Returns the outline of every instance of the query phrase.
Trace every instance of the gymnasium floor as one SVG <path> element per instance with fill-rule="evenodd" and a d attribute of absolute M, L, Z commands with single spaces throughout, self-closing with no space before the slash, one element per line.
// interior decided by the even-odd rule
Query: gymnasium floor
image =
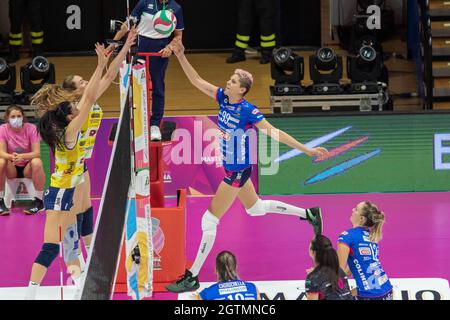
<path fill-rule="evenodd" d="M 450 193 L 354 194 L 275 196 L 263 197 L 269 199 L 275 199 L 303 207 L 321 206 L 324 213 L 324 233 L 335 243 L 340 232 L 351 227 L 349 219 L 352 207 L 362 200 L 374 201 L 387 215 L 387 222 L 384 229 L 384 237 L 380 246 L 380 258 L 383 266 L 390 278 L 433 278 L 450 279 L 450 216 L 447 211 L 450 206 Z M 313 235 L 312 228 L 305 222 L 294 217 L 271 214 L 264 217 L 254 218 L 247 216 L 241 204 L 236 202 L 220 223 L 215 245 L 200 274 L 200 281 L 205 282 L 215 282 L 214 267 L 214 257 L 221 250 L 230 250 L 237 255 L 239 273 L 242 279 L 250 281 L 293 281 L 304 280 L 306 276 L 305 269 L 312 267 L 308 251 L 309 242 Z M 37 216 L 25 216 L 16 209 L 10 216 L 0 218 L 0 241 L 2 245 L 2 263 L 0 263 L 0 299 L 23 299 L 24 291 L 23 287 L 27 286 L 32 263 L 41 246 L 44 222 L 44 213 Z M 210 201 L 210 197 L 190 197 L 187 204 L 187 257 L 191 262 L 194 258 L 201 235 L 200 220 Z M 60 299 L 59 280 L 59 263 L 57 259 L 50 268 L 44 281 L 38 299 Z M 178 299 L 177 295 L 169 293 L 155 293 L 153 299 Z M 65 291 L 65 299 L 69 299 L 73 290 L 69 287 Z M 126 299 L 126 294 L 116 294 L 114 299 Z M 166 204 L 170 206 L 174 199 L 167 199 Z M 94 203 L 96 210 L 99 202 L 97 199 Z"/>

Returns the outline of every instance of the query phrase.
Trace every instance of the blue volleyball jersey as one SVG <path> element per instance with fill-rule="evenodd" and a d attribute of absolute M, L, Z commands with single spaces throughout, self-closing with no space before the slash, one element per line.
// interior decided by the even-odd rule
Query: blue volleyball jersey
<path fill-rule="evenodd" d="M 252 283 L 239 280 L 231 280 L 233 281 L 223 282 L 217 283 L 205 289 L 200 292 L 200 296 L 202 300 L 257 300 L 257 295 L 258 297 L 256 286 Z"/>
<path fill-rule="evenodd" d="M 367 297 L 375 297 L 382 296 L 392 290 L 392 286 L 385 272 L 382 268 L 378 255 L 379 247 L 377 243 L 371 242 L 369 238 L 370 234 L 368 229 L 361 227 L 356 227 L 343 232 L 339 236 L 338 242 L 348 246 L 350 250 L 347 262 L 357 285 L 358 296 Z"/>
<path fill-rule="evenodd" d="M 155 14 L 163 9 L 163 4 L 158 0 L 139 0 L 139 1 L 131 13 L 131 17 L 137 18 L 139 22 L 138 31 L 138 35 L 153 39 L 162 39 L 167 38 L 171 36 L 171 34 L 162 34 L 156 31 L 153 26 L 153 18 Z M 170 0 L 166 5 L 166 10 L 172 11 L 177 19 L 176 30 L 184 30 L 184 23 L 182 9 L 180 5 L 174 0 Z"/>
<path fill-rule="evenodd" d="M 250 140 L 256 144 L 257 138 L 257 131 L 252 131 L 252 138 L 249 137 L 250 134 L 249 129 L 253 128 L 253 125 L 265 119 L 264 115 L 260 112 L 258 108 L 245 100 L 242 100 L 235 104 L 229 103 L 229 99 L 225 94 L 223 88 L 219 88 L 216 95 L 216 99 L 219 105 L 218 125 L 220 136 L 220 147 L 222 154 L 224 168 L 231 171 L 240 171 L 249 167 L 254 163 L 256 159 L 251 159 L 250 152 Z"/>

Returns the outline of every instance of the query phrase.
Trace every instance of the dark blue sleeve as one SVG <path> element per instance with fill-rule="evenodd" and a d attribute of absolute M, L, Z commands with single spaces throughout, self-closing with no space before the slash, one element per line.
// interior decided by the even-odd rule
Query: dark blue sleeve
<path fill-rule="evenodd" d="M 141 19 L 140 18 L 145 8 L 145 0 L 139 0 L 139 1 L 135 7 L 134 8 L 131 14 L 132 17 L 136 17 L 137 19 Z"/>
<path fill-rule="evenodd" d="M 248 122 L 251 124 L 254 124 L 259 122 L 265 119 L 264 115 L 260 112 L 258 108 L 254 106 L 252 106 L 249 110 L 248 118 Z"/>
<path fill-rule="evenodd" d="M 224 89 L 219 87 L 216 94 L 216 101 L 217 101 L 219 105 L 224 102 L 225 97 L 226 97 L 224 93 Z"/>
<path fill-rule="evenodd" d="M 183 12 L 181 6 L 179 6 L 179 9 L 174 12 L 177 20 L 176 30 L 183 30 L 185 28 L 184 23 Z"/>

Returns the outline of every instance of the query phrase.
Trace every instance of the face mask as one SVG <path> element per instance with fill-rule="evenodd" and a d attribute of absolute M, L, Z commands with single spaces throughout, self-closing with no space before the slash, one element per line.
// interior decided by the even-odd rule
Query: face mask
<path fill-rule="evenodd" d="M 9 120 L 10 125 L 14 128 L 20 128 L 22 126 L 23 122 L 23 118 L 21 117 L 18 117 L 10 119 Z"/>

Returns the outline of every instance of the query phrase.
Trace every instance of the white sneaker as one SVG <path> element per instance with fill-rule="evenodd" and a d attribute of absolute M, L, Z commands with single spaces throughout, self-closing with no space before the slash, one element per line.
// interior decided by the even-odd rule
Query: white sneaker
<path fill-rule="evenodd" d="M 158 126 L 151 126 L 151 140 L 154 141 L 156 140 L 159 141 L 162 139 L 160 130 Z"/>

